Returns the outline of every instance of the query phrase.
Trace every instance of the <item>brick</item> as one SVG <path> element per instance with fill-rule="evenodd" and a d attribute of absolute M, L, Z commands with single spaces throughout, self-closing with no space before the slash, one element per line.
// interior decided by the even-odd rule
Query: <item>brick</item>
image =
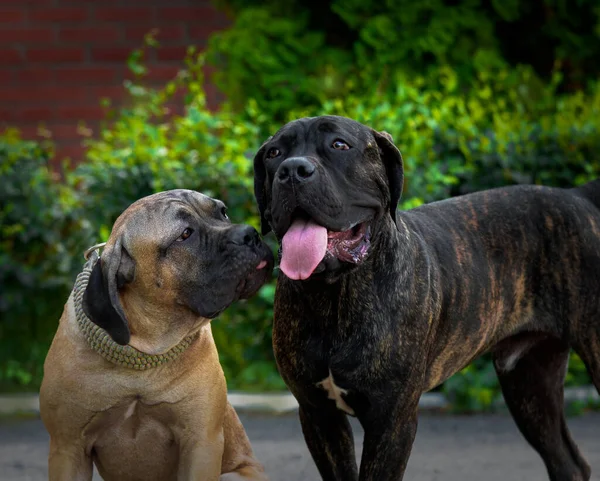
<path fill-rule="evenodd" d="M 208 25 L 188 25 L 188 34 L 190 39 L 195 41 L 195 44 L 198 45 L 200 40 L 200 45 L 206 45 L 208 39 L 210 35 L 217 31 L 215 27 Z"/>
<path fill-rule="evenodd" d="M 154 84 L 158 83 L 163 84 L 167 81 L 174 79 L 182 67 L 172 64 L 161 64 L 157 65 L 150 65 L 147 72 L 143 77 L 143 80 Z M 136 77 L 128 68 L 124 75 L 124 79 L 134 79 Z"/>
<path fill-rule="evenodd" d="M 167 115 L 180 115 L 184 113 L 185 109 L 183 103 L 179 102 L 167 102 L 164 107 L 167 111 Z"/>
<path fill-rule="evenodd" d="M 216 111 L 223 100 L 224 102 L 224 97 L 222 93 L 218 90 L 214 84 L 205 81 L 204 88 L 206 95 L 207 107 L 212 111 Z"/>
<path fill-rule="evenodd" d="M 59 166 L 61 161 L 67 158 L 71 159 L 71 165 L 75 165 L 81 162 L 85 157 L 86 148 L 80 143 L 62 143 L 62 142 L 56 146 L 55 152 L 55 156 L 52 162 L 55 167 Z"/>
<path fill-rule="evenodd" d="M 211 0 L 135 0 L 102 0 L 101 4 L 99 0 L 59 0 L 61 5 L 85 4 L 96 5 L 100 4 L 103 7 L 114 5 L 120 7 L 141 7 L 149 4 L 156 5 L 169 5 L 173 6 L 178 5 L 185 6 L 191 3 L 202 4 L 209 4 Z M 6 0 L 15 2 L 18 0 Z M 37 0 L 30 0 L 35 1 Z"/>
<path fill-rule="evenodd" d="M 112 5 L 120 5 L 130 3 L 138 4 L 141 2 L 145 2 L 149 0 L 102 0 L 101 6 Z M 94 5 L 94 6 L 98 4 L 98 0 L 59 0 L 61 5 L 70 5 L 74 4 L 79 5 L 83 4 Z M 163 0 L 156 0 L 161 1 Z"/>
<path fill-rule="evenodd" d="M 57 110 L 57 118 L 61 120 L 72 120 L 77 121 L 82 120 L 86 121 L 93 120 L 101 120 L 105 118 L 107 111 L 100 106 L 75 106 L 71 107 L 59 107 Z"/>
<path fill-rule="evenodd" d="M 38 125 L 21 125 L 18 127 L 21 137 L 25 139 L 31 139 L 38 138 L 39 136 L 39 129 Z"/>
<path fill-rule="evenodd" d="M 4 127 L 12 126 L 16 120 L 15 115 L 17 109 L 0 109 L 0 136 Z"/>
<path fill-rule="evenodd" d="M 152 81 L 167 81 L 171 80 L 176 77 L 180 69 L 179 67 L 175 66 L 151 66 L 148 71 L 147 78 Z"/>
<path fill-rule="evenodd" d="M 84 67 L 80 68 L 73 68 L 61 69 L 56 71 L 57 81 L 60 84 L 71 84 L 92 83 L 101 84 L 114 81 L 115 77 L 115 70 L 108 68 L 87 68 Z"/>
<path fill-rule="evenodd" d="M 48 130 L 52 133 L 52 138 L 58 140 L 72 140 L 83 139 L 82 134 L 77 122 L 72 122 L 67 124 L 55 124 L 48 126 Z"/>
<path fill-rule="evenodd" d="M 217 28 L 224 28 L 232 25 L 232 20 L 225 12 L 221 10 L 215 9 L 214 14 L 212 18 L 211 25 Z"/>
<path fill-rule="evenodd" d="M 64 6 L 69 5 L 78 5 L 76 6 L 84 5 L 88 5 L 95 6 L 98 4 L 98 0 L 60 0 L 60 4 Z M 128 3 L 127 0 L 102 0 L 101 6 L 114 5 L 121 5 L 125 3 Z M 141 1 L 147 1 L 145 0 L 131 0 L 135 3 L 139 3 Z"/>
<path fill-rule="evenodd" d="M 119 29 L 113 26 L 106 26 L 102 27 L 74 27 L 62 28 L 59 32 L 59 40 L 66 42 L 91 42 L 95 43 L 102 42 L 114 42 L 119 40 L 120 34 Z"/>
<path fill-rule="evenodd" d="M 159 9 L 158 14 L 158 19 L 169 21 L 185 21 L 187 22 L 200 20 L 209 23 L 217 17 L 217 10 L 213 7 L 209 5 L 199 7 L 168 7 Z"/>
<path fill-rule="evenodd" d="M 1 70 L 0 68 L 0 85 L 9 85 L 13 82 L 14 76 L 14 74 L 12 70 L 2 68 Z M 0 65 L 2 65 L 1 62 Z"/>
<path fill-rule="evenodd" d="M 0 102 L 14 103 L 25 102 L 43 102 L 50 101 L 54 102 L 67 101 L 84 101 L 86 98 L 85 91 L 82 89 L 48 86 L 41 86 L 34 88 L 24 89 L 17 87 L 0 89 Z"/>
<path fill-rule="evenodd" d="M 2 6 L 12 6 L 21 8 L 26 7 L 32 7 L 37 8 L 41 6 L 45 6 L 53 4 L 55 0 L 1 0 Z"/>
<path fill-rule="evenodd" d="M 16 114 L 14 119 L 19 122 L 33 122 L 38 123 L 53 120 L 54 116 L 54 110 L 49 107 L 36 107 L 26 108 L 20 107 L 17 109 L 15 109 Z"/>
<path fill-rule="evenodd" d="M 15 9 L 0 9 L 0 23 L 11 23 L 9 24 L 22 23 L 25 18 L 25 11 L 22 9 L 19 10 Z"/>
<path fill-rule="evenodd" d="M 24 43 L 46 43 L 53 42 L 55 38 L 54 32 L 52 28 L 8 28 L 4 27 L 0 29 L 0 43 L 6 44 L 13 43 L 23 44 Z"/>
<path fill-rule="evenodd" d="M 152 21 L 154 18 L 154 9 L 150 7 L 133 8 L 113 7 L 105 8 L 107 7 L 100 7 L 95 9 L 94 18 L 95 20 L 106 21 L 129 22 L 137 22 Z"/>
<path fill-rule="evenodd" d="M 172 109 L 176 106 L 183 106 L 186 96 L 188 92 L 184 87 L 180 87 L 173 92 L 173 94 L 169 97 L 169 101 L 167 105 Z"/>
<path fill-rule="evenodd" d="M 98 62 L 116 62 L 120 63 L 126 61 L 130 55 L 133 49 L 129 48 L 117 47 L 111 48 L 100 47 L 96 48 L 91 48 L 91 57 L 93 61 Z"/>
<path fill-rule="evenodd" d="M 88 14 L 87 9 L 83 8 L 43 8 L 45 9 L 29 10 L 29 20 L 36 22 L 79 22 L 87 20 Z"/>
<path fill-rule="evenodd" d="M 4 66 L 11 65 L 16 65 L 22 63 L 22 56 L 21 52 L 15 49 L 0 49 L 0 64 Z"/>
<path fill-rule="evenodd" d="M 49 68 L 27 68 L 18 70 L 17 75 L 18 82 L 21 84 L 46 84 L 53 83 L 54 79 L 54 70 Z"/>
<path fill-rule="evenodd" d="M 175 25 L 177 26 L 159 27 L 156 28 L 152 27 L 132 27 L 126 28 L 125 35 L 126 39 L 140 44 L 146 34 L 153 30 L 157 32 L 155 37 L 159 42 L 183 40 L 185 37 L 185 30 L 183 25 Z"/>
<path fill-rule="evenodd" d="M 88 101 L 93 103 L 93 105 L 100 105 L 100 101 L 104 98 L 108 98 L 117 103 L 121 100 L 127 96 L 127 91 L 124 86 L 116 85 L 115 86 L 101 87 L 87 87 L 88 97 Z"/>
<path fill-rule="evenodd" d="M 170 47 L 158 47 L 156 50 L 156 56 L 157 60 L 162 61 L 174 61 L 183 62 L 186 56 L 187 52 L 187 46 L 176 46 Z"/>
<path fill-rule="evenodd" d="M 83 49 L 79 48 L 43 48 L 39 49 L 28 49 L 26 53 L 26 57 L 29 62 L 58 63 L 71 62 L 80 62 L 84 60 L 85 53 Z"/>

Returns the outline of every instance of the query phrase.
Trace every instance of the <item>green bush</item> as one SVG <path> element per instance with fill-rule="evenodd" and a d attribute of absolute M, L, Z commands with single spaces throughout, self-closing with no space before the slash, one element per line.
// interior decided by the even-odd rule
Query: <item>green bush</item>
<path fill-rule="evenodd" d="M 8 130 L 0 141 L 0 251 L 0 357 L 0 390 L 19 389 L 30 384 L 39 385 L 42 374 L 42 363 L 73 280 L 73 275 L 81 257 L 82 247 L 76 247 L 89 241 L 91 232 L 90 223 L 74 214 L 75 200 L 71 192 L 49 168 L 50 150 L 33 142 L 21 140 L 17 132 Z"/>
<path fill-rule="evenodd" d="M 490 360 L 490 356 L 484 356 L 477 359 L 445 382 L 443 386 L 443 391 L 449 401 L 452 411 L 464 413 L 469 412 L 488 411 L 492 409 L 495 402 L 499 400 L 501 396 L 501 391 L 493 364 Z"/>
<path fill-rule="evenodd" d="M 331 0 L 327 2 L 313 2 L 261 0 L 217 0 L 218 4 L 233 12 L 234 26 L 213 36 L 209 44 L 209 58 L 218 68 L 218 84 L 234 107 L 241 108 L 250 100 L 256 101 L 261 111 L 280 122 L 290 110 L 315 105 L 325 99 L 355 95 L 365 98 L 380 94 L 395 94 L 398 71 L 407 76 L 425 76 L 430 83 L 435 83 L 441 67 L 453 69 L 461 85 L 469 87 L 479 71 L 494 67 L 512 68 L 527 64 L 546 82 L 556 73 L 562 73 L 561 90 L 570 91 L 585 87 L 588 80 L 597 78 L 600 68 L 600 8 L 596 0 L 582 0 L 575 3 L 564 0 L 543 0 L 536 2 L 521 0 L 483 2 L 479 0 L 432 0 L 425 2 L 406 0 L 385 1 L 367 0 Z"/>
<path fill-rule="evenodd" d="M 339 88 L 350 59 L 348 55 L 340 59 L 337 68 L 332 68 L 323 60 L 328 59 L 333 64 L 340 52 L 327 46 L 325 34 L 308 29 L 308 19 L 306 14 L 288 18 L 275 18 L 265 9 L 242 10 L 236 20 L 237 28 L 218 34 L 210 40 L 216 48 L 209 52 L 214 63 L 221 59 L 227 64 L 227 68 L 217 70 L 214 79 L 227 95 L 228 102 L 237 110 L 243 109 L 249 99 L 256 99 L 261 111 L 276 119 L 281 117 L 272 115 L 278 107 L 289 109 L 304 105 L 315 105 L 334 95 Z"/>
<path fill-rule="evenodd" d="M 600 147 L 600 88 L 563 96 L 556 94 L 556 84 L 540 85 L 530 69 L 523 68 L 509 72 L 499 69 L 481 72 L 471 88 L 466 91 L 460 87 L 453 72 L 447 69 L 436 85 L 421 78 L 401 80 L 394 94 L 365 97 L 354 96 L 328 101 L 324 105 L 302 111 L 302 115 L 316 115 L 323 112 L 348 116 L 390 133 L 403 154 L 406 177 L 403 198 L 404 206 L 408 207 L 478 190 L 511 184 L 530 183 L 567 187 L 600 177 L 600 163 L 596 157 Z M 299 116 L 293 111 L 289 118 Z"/>

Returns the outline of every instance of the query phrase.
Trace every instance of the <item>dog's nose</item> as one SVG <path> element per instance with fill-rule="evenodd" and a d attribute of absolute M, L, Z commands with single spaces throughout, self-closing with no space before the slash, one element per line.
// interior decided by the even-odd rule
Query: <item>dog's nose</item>
<path fill-rule="evenodd" d="M 276 175 L 280 182 L 284 183 L 289 181 L 299 183 L 307 182 L 313 178 L 316 170 L 314 164 L 305 158 L 303 157 L 294 157 L 285 160 L 278 168 Z"/>
<path fill-rule="evenodd" d="M 248 225 L 240 225 L 230 231 L 229 237 L 229 241 L 234 244 L 241 246 L 245 245 L 251 247 L 258 246 L 260 242 L 260 238 L 258 232 L 252 227 Z"/>

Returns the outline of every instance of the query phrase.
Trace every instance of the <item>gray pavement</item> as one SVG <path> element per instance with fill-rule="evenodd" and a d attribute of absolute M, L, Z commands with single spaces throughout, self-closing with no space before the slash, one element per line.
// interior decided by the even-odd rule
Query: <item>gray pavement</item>
<path fill-rule="evenodd" d="M 420 416 L 418 433 L 405 477 L 407 481 L 515 481 L 548 480 L 545 469 L 537 455 L 521 437 L 511 418 L 507 415 L 450 416 L 425 413 Z M 242 414 L 241 418 L 252 442 L 257 457 L 264 463 L 272 481 L 311 481 L 320 479 L 303 440 L 296 414 L 274 415 Z M 47 479 L 46 462 L 48 437 L 39 419 L 6 419 L 0 419 L 0 481 L 41 481 Z M 574 437 L 593 469 L 592 481 L 600 481 L 600 412 L 569 418 L 569 425 Z M 353 423 L 359 454 L 362 432 L 357 422 Z"/>

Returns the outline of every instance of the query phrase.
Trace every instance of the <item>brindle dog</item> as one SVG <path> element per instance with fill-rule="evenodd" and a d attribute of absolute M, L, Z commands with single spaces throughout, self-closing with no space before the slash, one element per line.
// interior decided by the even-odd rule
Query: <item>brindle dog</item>
<path fill-rule="evenodd" d="M 389 134 L 376 131 L 350 119 L 328 116 L 300 119 L 284 126 L 260 148 L 254 160 L 256 198 L 262 216 L 263 234 L 272 229 L 281 242 L 281 273 L 277 283 L 273 335 L 274 350 L 281 375 L 300 404 L 300 418 L 306 442 L 324 480 L 401 481 L 417 428 L 417 408 L 420 395 L 438 385 L 484 352 L 491 352 L 506 402 L 521 432 L 542 457 L 552 481 L 589 481 L 591 470 L 569 434 L 563 411 L 563 385 L 570 349 L 574 348 L 584 361 L 597 389 L 600 383 L 600 179 L 573 190 L 524 185 L 489 190 L 434 203 L 404 212 L 396 212 L 403 185 L 403 161 Z M 360 473 L 356 465 L 352 433 L 346 414 L 357 416 L 365 431 Z"/>

